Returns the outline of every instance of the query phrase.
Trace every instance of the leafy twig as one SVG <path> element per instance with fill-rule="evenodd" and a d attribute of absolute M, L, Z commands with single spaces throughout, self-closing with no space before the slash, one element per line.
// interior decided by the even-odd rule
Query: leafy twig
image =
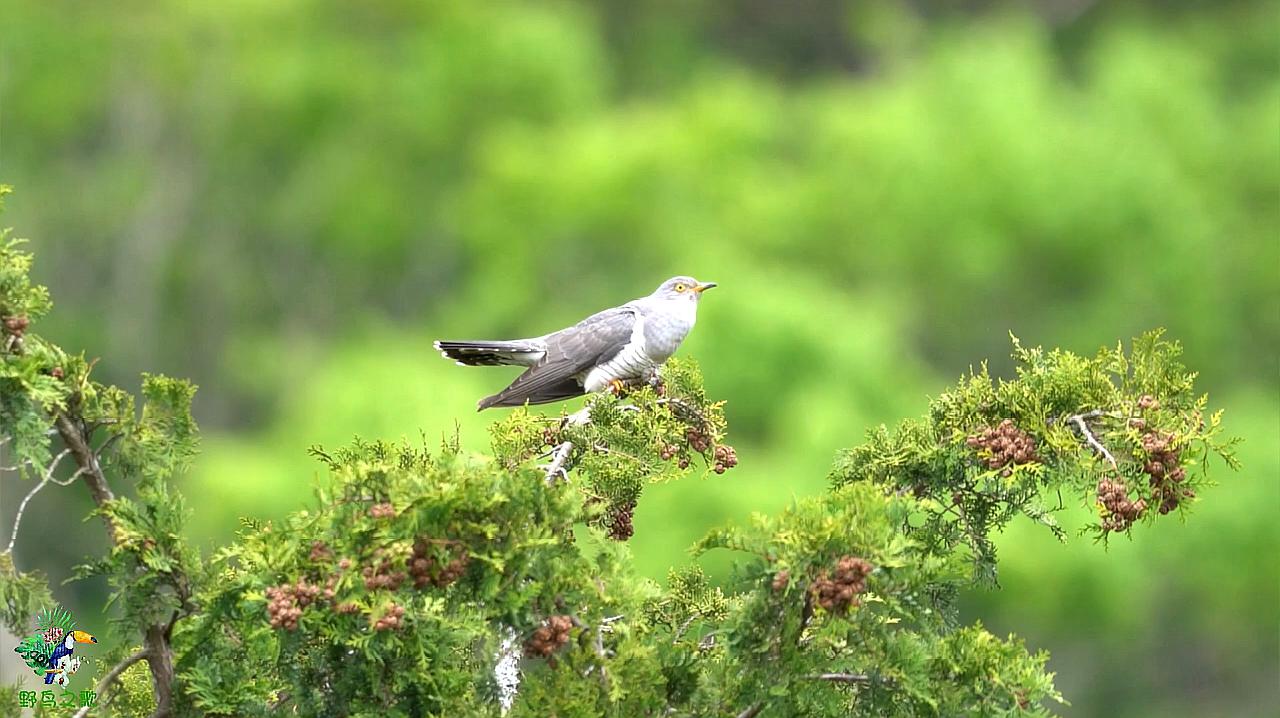
<path fill-rule="evenodd" d="M 113 681 L 117 680 L 122 673 L 135 663 L 148 657 L 149 649 L 144 648 L 135 652 L 118 663 L 95 685 L 95 693 L 102 695 Z M 71 718 L 84 718 L 88 713 L 91 706 L 82 706 Z"/>

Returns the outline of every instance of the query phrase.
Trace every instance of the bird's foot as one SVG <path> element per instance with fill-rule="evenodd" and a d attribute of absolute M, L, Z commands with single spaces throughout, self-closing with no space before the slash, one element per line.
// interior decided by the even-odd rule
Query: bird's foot
<path fill-rule="evenodd" d="M 621 379 L 612 379 L 607 384 L 605 390 L 614 396 L 621 396 L 626 390 L 627 386 Z"/>

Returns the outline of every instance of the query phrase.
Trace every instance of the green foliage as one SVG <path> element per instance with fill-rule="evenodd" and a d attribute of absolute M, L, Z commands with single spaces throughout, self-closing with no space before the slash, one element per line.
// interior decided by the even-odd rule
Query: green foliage
<path fill-rule="evenodd" d="M 882 426 L 869 433 L 867 443 L 840 454 L 829 478 L 834 487 L 866 481 L 890 491 L 909 492 L 921 500 L 922 534 L 941 555 L 963 545 L 973 555 L 975 574 L 994 581 L 996 556 L 990 537 L 1021 513 L 1062 535 L 1052 513 L 1062 509 L 1061 492 L 1079 494 L 1099 515 L 1090 528 L 1100 540 L 1113 531 L 1129 532 L 1137 519 L 1148 525 L 1171 511 L 1185 512 L 1208 481 L 1210 455 L 1217 455 L 1234 468 L 1233 440 L 1222 438 L 1220 412 L 1206 417 L 1207 397 L 1193 394 L 1193 376 L 1177 360 L 1182 348 L 1163 339 L 1160 331 L 1136 338 L 1128 355 L 1119 345 L 1088 359 L 1062 350 L 1027 349 L 1014 339 L 1017 379 L 994 381 L 983 367 L 934 400 L 925 419 L 905 421 L 892 431 Z M 1024 456 L 996 456 L 983 440 L 982 433 L 1004 422 L 1030 444 Z M 1131 505 L 1146 507 L 1130 520 L 1111 519 L 1116 507 L 1103 500 L 1105 482 L 1118 482 Z M 1169 443 L 1172 462 L 1153 468 L 1152 441 Z M 1060 504 L 1052 509 L 1044 496 L 1056 492 Z"/>
<path fill-rule="evenodd" d="M 150 716 L 155 709 L 156 705 L 152 685 L 151 674 L 145 662 L 138 662 L 126 669 L 115 683 L 110 694 L 110 702 L 106 704 L 106 709 L 103 714 L 112 718 L 132 718 L 136 716 Z M 138 649 L 138 645 L 123 651 L 114 652 L 102 662 L 109 667 L 116 660 Z"/>
<path fill-rule="evenodd" d="M 695 459 L 704 466 L 704 476 L 711 471 L 722 474 L 736 463 L 736 452 L 723 441 L 727 427 L 722 402 L 708 402 L 700 373 L 693 365 L 674 358 L 664 368 L 662 382 L 657 388 L 645 385 L 621 398 L 603 398 L 589 403 L 587 421 L 531 415 L 527 410 L 517 410 L 491 427 L 494 457 L 510 469 L 551 447 L 551 455 L 559 446 L 570 445 L 561 469 L 575 469 L 587 480 L 580 489 L 595 512 L 591 521 L 619 539 L 631 537 L 631 516 L 646 485 L 670 480 L 685 475 Z"/>
<path fill-rule="evenodd" d="M 23 635 L 29 628 L 29 622 L 36 613 L 53 603 L 47 577 L 38 571 L 19 572 L 14 564 L 12 553 L 0 553 L 0 614 L 5 628 L 13 635 Z"/>
<path fill-rule="evenodd" d="M 1016 520 L 1000 538 L 1001 580 L 1015 590 L 969 593 L 998 634 L 1015 629 L 1033 646 L 1070 646 L 1055 661 L 1081 715 L 1280 714 L 1274 630 L 1280 611 L 1275 519 L 1257 507 L 1280 505 L 1277 387 L 1280 140 L 1276 1 L 1091 3 L 1074 13 L 1004 2 L 633 2 L 231 3 L 208 13 L 163 0 L 121 14 L 112 4 L 6 3 L 8 47 L 0 90 L 5 135 L 2 181 L 18 182 L 15 222 L 37 241 L 40 276 L 54 287 L 61 311 L 39 322 L 41 332 L 103 361 L 93 377 L 135 389 L 137 367 L 163 367 L 200 381 L 205 453 L 181 486 L 194 513 L 186 533 L 205 546 L 229 540 L 239 514 L 277 518 L 294 509 L 314 472 L 299 442 L 342 443 L 354 434 L 392 438 L 454 426 L 476 451 L 491 413 L 471 414 L 473 399 L 494 389 L 503 370 L 469 372 L 432 359 L 431 337 L 549 331 L 649 288 L 656 278 L 680 271 L 723 281 L 682 352 L 700 359 L 713 395 L 724 399 L 744 465 L 724 480 L 648 486 L 634 517 L 636 570 L 655 579 L 707 528 L 820 491 L 833 449 L 861 443 L 862 427 L 922 413 L 919 399 L 985 355 L 995 376 L 1011 376 L 1003 331 L 1082 352 L 1159 324 L 1184 341 L 1201 386 L 1230 407 L 1233 431 L 1248 436 L 1247 475 L 1196 508 L 1191 524 L 1157 520 L 1103 554 L 1080 541 L 1061 548 Z M 26 520 L 17 548 L 20 565 L 60 581 L 99 535 Z M 48 489 L 34 501 L 35 516 L 79 517 L 79 492 Z M 51 393 L 65 390 L 39 373 L 57 365 L 28 356 L 0 367 Z M 39 417 L 20 408 L 23 455 L 46 467 Z M 1072 497 L 1057 518 L 1066 532 L 1099 519 L 1097 507 Z M 84 620 L 100 586 L 86 581 L 57 589 Z M 729 560 L 719 551 L 701 560 L 712 583 L 723 584 Z M 6 475 L 5 508 L 30 485 Z M 26 399 L 2 387 L 0 403 Z"/>
<path fill-rule="evenodd" d="M 175 623 L 195 608 L 190 599 L 203 574 L 200 559 L 182 534 L 186 512 L 182 498 L 168 483 L 186 468 L 197 447 L 197 428 L 190 413 L 194 389 L 188 382 L 144 375 L 141 412 L 136 414 L 134 398 L 122 389 L 91 380 L 92 362 L 67 354 L 35 332 L 35 319 L 48 310 L 47 290 L 30 282 L 31 254 L 18 251 L 11 241 L 0 250 L 0 274 L 4 277 L 0 299 L 0 378 L 5 392 L 0 393 L 0 444 L 10 447 L 19 473 L 38 481 L 28 499 L 52 481 L 65 486 L 80 481 L 88 486 L 107 532 L 108 548 L 102 555 L 77 568 L 76 577 L 103 575 L 112 589 L 111 603 L 120 602 L 117 620 L 122 631 L 143 641 L 158 663 L 171 659 L 168 642 Z M 42 575 L 18 571 L 8 550 L 0 555 L 5 624 L 16 632 L 24 616 L 52 603 L 51 591 Z M 36 620 L 39 625 L 64 623 L 70 619 L 62 608 L 45 609 Z M 119 479 L 130 495 L 116 493 L 110 483 Z M 15 522 L 24 519 L 25 500 Z M 74 471 L 61 465 L 69 459 Z"/>
<path fill-rule="evenodd" d="M 40 384 L 23 384 L 26 412 L 0 428 L 41 427 L 32 456 L 54 456 L 47 467 L 22 459 L 52 478 L 62 457 L 72 455 L 108 532 L 109 549 L 78 572 L 107 576 L 122 631 L 146 650 L 154 694 L 142 692 L 138 665 L 112 682 L 121 707 L 152 707 L 157 715 L 268 715 L 284 710 L 307 716 L 718 716 L 772 713 L 810 716 L 1047 715 L 1059 696 L 1042 654 L 1032 654 L 1014 636 L 1002 641 L 978 625 L 960 627 L 955 604 L 958 589 L 996 576 L 992 536 L 1019 512 L 1049 524 L 1046 496 L 1061 491 L 1097 496 L 1105 509 L 1099 531 L 1117 531 L 1114 517 L 1142 503 L 1133 520 L 1154 521 L 1155 507 L 1183 510 L 1207 484 L 1210 452 L 1232 463 L 1231 445 L 1178 361 L 1179 347 L 1153 333 L 1091 359 L 1016 345 L 1017 379 L 995 382 L 983 369 L 936 399 L 924 419 L 872 432 L 867 443 L 842 454 L 831 473 L 829 492 L 799 500 L 778 515 L 712 531 L 693 547 L 695 556 L 725 549 L 741 559 L 728 590 L 712 585 L 698 566 L 675 567 L 665 588 L 634 577 L 627 547 L 631 514 L 648 484 L 735 466 L 722 404 L 708 399 L 695 363 L 673 360 L 657 384 L 589 398 L 583 412 L 554 419 L 516 410 L 492 427 L 492 456 L 466 453 L 456 435 L 439 446 L 359 440 L 338 450 L 312 449 L 327 471 L 310 506 L 274 523 L 245 519 L 236 540 L 205 560 L 183 538 L 184 502 L 172 483 L 190 465 L 199 442 L 190 410 L 195 388 L 183 381 L 144 375 L 140 410 L 129 393 L 90 380 L 90 363 L 67 358 L 48 375 L 63 387 L 49 405 L 31 401 Z M 24 326 L 6 325 L 5 365 L 22 366 L 45 341 Z M 45 586 L 14 569 L 5 615 L 32 604 Z M 1136 502 L 1117 503 L 1103 483 L 1130 486 Z M 124 482 L 132 495 L 114 494 L 108 480 Z M 67 448 L 53 455 L 54 434 Z"/>

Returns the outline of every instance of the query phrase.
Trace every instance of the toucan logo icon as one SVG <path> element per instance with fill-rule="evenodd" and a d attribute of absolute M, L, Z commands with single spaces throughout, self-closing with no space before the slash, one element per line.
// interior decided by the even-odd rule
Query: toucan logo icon
<path fill-rule="evenodd" d="M 75 628 L 75 620 L 69 612 L 59 606 L 39 612 L 35 620 L 36 631 L 22 640 L 15 650 L 32 670 L 47 684 L 66 687 L 80 666 L 80 658 L 75 655 L 76 648 L 83 644 L 96 644 L 97 640 L 93 635 Z"/>

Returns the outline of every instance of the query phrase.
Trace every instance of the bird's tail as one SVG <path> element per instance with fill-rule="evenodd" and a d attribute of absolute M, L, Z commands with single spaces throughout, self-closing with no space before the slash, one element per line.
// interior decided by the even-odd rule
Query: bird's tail
<path fill-rule="evenodd" d="M 499 341 L 477 340 L 465 340 L 453 341 L 439 340 L 434 342 L 434 346 L 444 356 L 462 365 L 473 366 L 486 366 L 507 365 L 530 366 L 540 360 L 545 353 L 545 348 L 538 342 L 527 340 Z"/>

